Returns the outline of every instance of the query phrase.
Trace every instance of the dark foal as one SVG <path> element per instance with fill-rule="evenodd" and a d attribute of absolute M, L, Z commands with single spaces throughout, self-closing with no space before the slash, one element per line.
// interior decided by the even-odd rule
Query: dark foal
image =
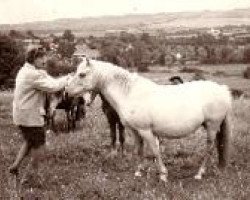
<path fill-rule="evenodd" d="M 71 129 L 73 132 L 76 127 L 76 122 L 85 117 L 86 110 L 85 109 L 85 100 L 81 97 L 69 97 L 67 93 L 63 92 L 57 92 L 59 93 L 51 94 L 47 94 L 46 97 L 46 101 L 45 106 L 46 114 L 45 119 L 46 117 L 46 122 L 48 129 L 50 129 L 54 130 L 55 126 L 54 119 L 56 113 L 56 109 L 61 109 L 65 110 L 67 118 L 67 131 L 69 132 Z"/>
<path fill-rule="evenodd" d="M 124 133 L 125 129 L 123 125 L 120 120 L 120 118 L 118 114 L 114 109 L 104 97 L 104 96 L 100 94 L 100 96 L 102 100 L 102 109 L 107 118 L 109 124 L 110 130 L 111 142 L 111 146 L 114 153 L 118 152 L 117 151 L 116 140 L 117 140 L 116 133 L 117 127 L 119 131 L 119 140 L 121 147 L 123 153 L 124 147 L 124 140 L 125 142 Z"/>
<path fill-rule="evenodd" d="M 124 144 L 125 140 L 124 135 L 125 129 L 122 123 L 118 114 L 115 110 L 110 104 L 104 97 L 101 93 L 95 92 L 91 92 L 90 95 L 91 95 L 91 99 L 88 105 L 92 104 L 92 103 L 98 94 L 99 94 L 100 97 L 102 101 L 102 110 L 106 117 L 110 128 L 111 144 L 112 151 L 111 152 L 111 156 L 115 154 L 117 154 L 117 150 L 118 150 L 116 143 L 117 137 L 116 132 L 117 134 L 117 127 L 119 131 L 119 140 L 122 152 L 123 153 L 124 148 Z"/>

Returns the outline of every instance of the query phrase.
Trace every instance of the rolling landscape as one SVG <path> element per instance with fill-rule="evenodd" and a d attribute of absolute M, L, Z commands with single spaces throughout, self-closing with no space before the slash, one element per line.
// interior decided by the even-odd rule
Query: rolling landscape
<path fill-rule="evenodd" d="M 132 14 L 121 16 L 111 16 L 57 19 L 52 21 L 40 21 L 18 24 L 0 24 L 0 161 L 0 200 L 17 199 L 72 200 L 98 199 L 141 200 L 209 200 L 213 199 L 217 200 L 248 200 L 250 195 L 250 62 L 250 8 L 222 11 L 177 12 L 152 14 Z M 104 60 L 138 73 L 138 75 L 162 85 L 169 85 L 171 76 L 179 76 L 185 82 L 195 81 L 194 77 L 198 74 L 203 79 L 213 81 L 223 85 L 227 85 L 232 93 L 232 145 L 228 167 L 222 172 L 218 167 L 218 156 L 215 150 L 211 153 L 207 164 L 207 172 L 202 180 L 195 180 L 194 176 L 207 152 L 207 135 L 204 125 L 191 135 L 181 139 L 169 139 L 162 137 L 160 147 L 164 163 L 168 169 L 168 181 L 164 183 L 159 181 L 157 168 L 151 152 L 146 145 L 143 160 L 147 165 L 143 168 L 141 177 L 135 176 L 135 171 L 143 158 L 134 153 L 135 144 L 133 132 L 126 127 L 125 132 L 125 151 L 123 155 L 120 149 L 115 157 L 110 156 L 110 129 L 107 118 L 102 108 L 102 99 L 98 97 L 91 105 L 85 105 L 86 112 L 83 118 L 77 122 L 75 130 L 68 131 L 66 126 L 69 122 L 65 108 L 61 109 L 57 107 L 54 117 L 55 125 L 52 130 L 46 132 L 46 152 L 39 167 L 39 180 L 31 177 L 24 185 L 20 182 L 26 172 L 30 157 L 26 158 L 20 168 L 20 174 L 16 176 L 10 175 L 8 168 L 13 162 L 22 142 L 18 127 L 13 124 L 13 105 L 15 77 L 18 70 L 22 65 L 25 59 L 24 48 L 37 44 L 48 48 L 48 53 L 51 57 L 50 63 L 53 69 L 59 71 L 58 76 L 69 73 L 69 68 L 78 66 L 74 60 L 79 54 L 75 54 L 75 45 L 80 48 L 80 62 L 83 55 L 90 58 Z M 162 31 L 164 37 L 156 37 L 152 34 Z M 87 51 L 98 52 L 98 56 L 89 56 Z M 120 33 L 123 30 L 126 34 L 107 35 L 111 32 Z M 183 100 L 192 102 L 192 98 Z M 195 37 L 190 32 L 195 32 Z M 200 32 L 195 30 L 204 30 Z"/>
<path fill-rule="evenodd" d="M 61 34 L 66 28 L 71 30 L 78 35 L 82 36 L 91 35 L 101 35 L 108 30 L 112 30 L 139 31 L 148 31 L 163 30 L 171 32 L 171 31 L 192 28 L 203 28 L 218 27 L 228 25 L 250 25 L 250 8 L 245 9 L 237 9 L 226 11 L 208 11 L 194 12 L 184 12 L 149 14 L 135 14 L 120 16 L 87 17 L 85 18 L 75 18 L 59 19 L 52 21 L 45 21 L 17 24 L 4 24 L 0 25 L 0 30 L 4 31 L 8 31 L 13 29 L 22 31 L 23 30 L 33 30 L 37 34 L 46 34 L 50 33 L 57 34 Z"/>

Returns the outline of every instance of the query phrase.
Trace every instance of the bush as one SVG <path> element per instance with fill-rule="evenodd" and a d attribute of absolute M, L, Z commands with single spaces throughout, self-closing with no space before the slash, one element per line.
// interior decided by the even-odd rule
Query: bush
<path fill-rule="evenodd" d="M 245 63 L 250 63 L 250 47 L 246 47 L 244 50 L 243 61 Z"/>
<path fill-rule="evenodd" d="M 197 72 L 193 75 L 192 80 L 196 81 L 201 80 L 206 80 L 204 73 L 200 72 Z"/>
<path fill-rule="evenodd" d="M 203 70 L 192 67 L 183 67 L 183 68 L 179 70 L 179 72 L 184 73 L 189 73 L 202 74 L 203 72 Z"/>
<path fill-rule="evenodd" d="M 224 77 L 226 76 L 226 73 L 223 71 L 218 70 L 214 72 L 213 75 L 213 76 Z"/>
<path fill-rule="evenodd" d="M 68 61 L 64 59 L 62 60 L 58 58 L 52 58 L 47 61 L 47 72 L 52 76 L 56 77 L 68 74 L 69 73 L 76 71 L 76 67 L 73 67 Z"/>
<path fill-rule="evenodd" d="M 76 44 L 72 42 L 70 42 L 66 40 L 67 41 L 62 41 L 59 43 L 58 52 L 60 54 L 62 55 L 60 56 L 67 58 L 71 58 L 74 53 L 75 49 L 75 46 Z"/>
<path fill-rule="evenodd" d="M 149 67 L 148 69 L 147 65 L 140 65 L 138 68 L 138 72 L 143 72 L 141 73 L 149 72 Z"/>
<path fill-rule="evenodd" d="M 247 79 L 250 79 L 250 66 L 248 67 L 247 67 L 245 71 L 243 73 L 243 77 Z"/>
<path fill-rule="evenodd" d="M 23 65 L 25 59 L 23 46 L 15 42 L 15 40 L 9 37 L 4 35 L 0 35 L 0 84 L 2 88 L 10 88 L 14 86 L 13 81 L 19 68 Z"/>
<path fill-rule="evenodd" d="M 231 87 L 231 92 L 232 96 L 236 99 L 239 98 L 244 95 L 244 91 L 240 89 L 232 88 Z"/>
<path fill-rule="evenodd" d="M 233 55 L 234 51 L 232 47 L 228 46 L 225 46 L 221 48 L 218 51 L 218 64 L 219 62 L 222 63 L 231 63 L 233 60 Z"/>

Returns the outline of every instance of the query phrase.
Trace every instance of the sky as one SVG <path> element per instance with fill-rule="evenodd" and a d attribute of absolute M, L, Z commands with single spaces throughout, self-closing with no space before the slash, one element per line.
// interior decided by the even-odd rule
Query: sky
<path fill-rule="evenodd" d="M 0 24 L 11 24 L 38 21 L 46 21 L 61 18 L 74 18 L 111 15 L 118 15 L 146 13 L 172 12 L 191 11 L 214 10 L 227 10 L 237 8 L 250 8 L 250 0 L 0 0 Z"/>

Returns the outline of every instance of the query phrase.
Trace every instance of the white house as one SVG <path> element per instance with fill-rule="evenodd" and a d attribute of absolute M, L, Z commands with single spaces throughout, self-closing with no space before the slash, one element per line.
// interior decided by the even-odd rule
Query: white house
<path fill-rule="evenodd" d="M 91 58 L 96 59 L 99 57 L 100 57 L 100 55 L 99 51 L 95 49 L 90 49 L 86 44 L 82 44 L 80 45 L 76 45 L 76 49 L 73 55 L 73 57 L 87 57 Z"/>

